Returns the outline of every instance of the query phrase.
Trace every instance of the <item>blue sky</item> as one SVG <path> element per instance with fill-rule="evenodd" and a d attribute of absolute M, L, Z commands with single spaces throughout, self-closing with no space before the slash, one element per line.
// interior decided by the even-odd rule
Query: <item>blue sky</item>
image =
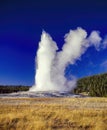
<path fill-rule="evenodd" d="M 1 0 L 0 3 L 0 84 L 15 85 L 34 85 L 35 65 L 35 57 L 38 46 L 38 43 L 43 29 L 48 32 L 57 43 L 60 49 L 61 49 L 64 41 L 63 36 L 64 38 L 65 33 L 68 33 L 70 29 L 76 29 L 77 27 L 81 27 L 86 30 L 89 34 L 93 30 L 100 30 L 100 35 L 104 38 L 105 35 L 107 35 L 107 1 L 103 0 L 56 0 L 51 1 L 49 0 Z M 92 47 L 87 50 L 87 52 L 81 58 L 81 60 L 78 60 L 74 66 L 70 65 L 66 70 L 67 75 L 73 74 L 79 78 L 82 77 L 95 74 L 107 72 L 107 49 L 103 50 L 99 52 Z"/>

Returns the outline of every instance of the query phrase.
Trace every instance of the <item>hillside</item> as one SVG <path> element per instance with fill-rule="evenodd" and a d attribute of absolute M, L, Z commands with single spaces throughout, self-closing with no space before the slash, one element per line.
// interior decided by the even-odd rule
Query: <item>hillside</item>
<path fill-rule="evenodd" d="M 107 73 L 103 73 L 105 74 L 94 75 L 92 76 L 79 79 L 77 83 L 77 87 L 74 91 L 75 94 L 76 92 L 76 94 L 85 92 L 89 95 L 92 96 L 103 97 L 107 97 Z"/>

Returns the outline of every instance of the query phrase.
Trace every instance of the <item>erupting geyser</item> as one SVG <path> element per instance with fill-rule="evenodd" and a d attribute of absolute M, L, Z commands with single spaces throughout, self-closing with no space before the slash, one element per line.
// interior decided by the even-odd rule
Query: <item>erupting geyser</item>
<path fill-rule="evenodd" d="M 76 79 L 72 74 L 71 76 L 71 80 L 69 80 L 64 76 L 66 67 L 70 64 L 74 64 L 76 60 L 78 60 L 81 56 L 87 49 L 89 47 L 93 45 L 94 45 L 97 50 L 99 50 L 101 46 L 106 46 L 103 44 L 107 42 L 102 42 L 102 38 L 99 36 L 99 32 L 97 31 L 92 31 L 92 32 L 89 37 L 87 37 L 87 33 L 84 29 L 80 28 L 75 29 L 77 30 L 70 30 L 70 32 L 69 33 L 65 35 L 65 43 L 63 46 L 61 51 L 56 51 L 58 50 L 58 46 L 57 45 L 53 40 L 49 34 L 44 31 L 43 31 L 41 36 L 41 40 L 39 43 L 39 48 L 37 52 L 36 61 L 36 68 L 35 85 L 30 88 L 30 91 L 70 91 L 74 89 L 76 85 Z"/>

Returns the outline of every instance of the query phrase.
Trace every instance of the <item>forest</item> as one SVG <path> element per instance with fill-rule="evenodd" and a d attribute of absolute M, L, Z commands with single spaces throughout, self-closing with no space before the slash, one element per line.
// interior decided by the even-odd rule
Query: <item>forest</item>
<path fill-rule="evenodd" d="M 6 86 L 8 85 L 0 85 L 0 93 L 9 93 L 21 91 L 28 91 L 30 87 L 31 86 L 24 86 L 20 85 L 18 86 L 12 85 Z"/>
<path fill-rule="evenodd" d="M 86 93 L 90 96 L 97 97 L 107 97 L 107 73 L 103 73 L 105 74 L 100 74 L 87 77 L 79 79 L 77 82 L 77 87 L 74 91 L 74 93 L 78 94 L 81 93 L 85 92 Z"/>

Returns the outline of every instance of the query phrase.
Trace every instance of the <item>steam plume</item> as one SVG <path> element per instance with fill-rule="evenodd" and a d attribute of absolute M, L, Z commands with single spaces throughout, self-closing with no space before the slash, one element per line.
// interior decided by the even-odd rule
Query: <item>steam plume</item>
<path fill-rule="evenodd" d="M 68 64 L 75 64 L 75 61 L 79 59 L 80 59 L 81 55 L 84 54 L 88 47 L 93 46 L 95 46 L 96 50 L 100 50 L 100 46 L 106 46 L 106 44 L 102 45 L 102 37 L 101 39 L 100 34 L 98 31 L 94 31 L 89 35 L 91 36 L 87 37 L 87 33 L 84 29 L 80 28 L 75 29 L 77 30 L 70 30 L 70 32 L 69 33 L 65 35 L 64 40 L 65 42 L 62 48 L 62 50 L 57 52 L 58 48 L 57 44 L 53 40 L 49 34 L 44 31 L 43 31 L 41 36 L 41 40 L 39 43 L 39 48 L 37 52 L 36 63 L 36 68 L 35 85 L 29 89 L 31 90 L 29 91 L 70 91 L 74 89 L 76 85 L 76 79 L 72 74 L 71 76 L 71 80 L 69 80 L 64 76 L 65 72 L 65 70 Z M 107 43 L 105 42 L 103 41 L 103 43 Z"/>

